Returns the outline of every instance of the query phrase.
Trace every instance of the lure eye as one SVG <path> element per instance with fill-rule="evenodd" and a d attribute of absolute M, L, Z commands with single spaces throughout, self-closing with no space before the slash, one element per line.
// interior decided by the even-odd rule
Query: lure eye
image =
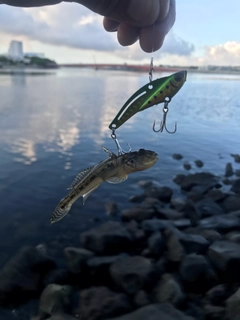
<path fill-rule="evenodd" d="M 180 74 L 176 74 L 174 77 L 174 79 L 178 82 L 180 82 L 182 80 L 182 76 Z"/>

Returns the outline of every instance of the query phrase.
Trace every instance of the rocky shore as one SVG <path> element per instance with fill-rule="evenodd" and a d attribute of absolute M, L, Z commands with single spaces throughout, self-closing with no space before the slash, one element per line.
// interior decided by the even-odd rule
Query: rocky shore
<path fill-rule="evenodd" d="M 65 268 L 60 268 L 48 254 L 47 248 L 43 246 L 33 247 L 22 247 L 0 272 L 0 307 L 8 308 L 16 313 L 15 319 L 22 320 L 17 315 L 18 306 L 34 299 L 38 299 L 38 312 L 25 319 L 35 320 L 106 320 L 194 320 L 240 320 L 240 170 L 233 170 L 232 164 L 228 163 L 222 177 L 218 177 L 211 173 L 204 171 L 203 161 L 197 160 L 194 165 L 200 168 L 198 173 L 177 175 L 173 180 L 181 190 L 181 197 L 176 197 L 172 189 L 167 186 L 162 186 L 149 181 L 139 181 L 142 193 L 129 197 L 129 208 L 119 212 L 117 203 L 107 203 L 106 210 L 109 215 L 121 214 L 121 221 L 115 221 L 110 217 L 108 221 L 82 233 L 79 240 L 79 247 L 68 247 L 64 249 Z M 240 155 L 232 155 L 236 163 L 240 161 Z M 184 162 L 184 169 L 191 169 L 191 164 Z M 172 155 L 177 160 L 181 159 L 182 155 Z"/>

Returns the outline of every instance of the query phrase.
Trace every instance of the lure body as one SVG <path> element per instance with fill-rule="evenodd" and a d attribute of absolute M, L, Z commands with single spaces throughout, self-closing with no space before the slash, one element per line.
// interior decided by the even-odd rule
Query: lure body
<path fill-rule="evenodd" d="M 181 88 L 186 80 L 187 72 L 184 70 L 173 74 L 167 77 L 160 78 L 153 81 L 144 86 L 134 93 L 126 102 L 120 110 L 109 126 L 110 130 L 118 128 L 136 113 L 144 110 L 154 105 L 164 102 L 166 98 L 171 99 Z"/>

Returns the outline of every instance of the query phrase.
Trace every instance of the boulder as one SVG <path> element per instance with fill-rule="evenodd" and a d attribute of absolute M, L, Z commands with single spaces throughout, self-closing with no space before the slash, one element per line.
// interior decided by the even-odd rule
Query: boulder
<path fill-rule="evenodd" d="M 206 252 L 210 244 L 210 242 L 200 235 L 194 234 L 183 234 L 181 238 L 179 239 L 184 248 L 186 253 L 188 254 L 193 253 L 197 253 L 201 254 Z"/>
<path fill-rule="evenodd" d="M 223 205 L 226 211 L 226 212 L 230 212 L 240 210 L 240 198 L 239 194 L 235 195 L 231 195 L 227 196 L 225 200 L 223 201 Z"/>
<path fill-rule="evenodd" d="M 147 233 L 153 233 L 157 231 L 163 231 L 166 229 L 173 228 L 174 226 L 174 222 L 168 220 L 162 219 L 150 219 L 143 221 L 141 225 L 143 230 Z"/>
<path fill-rule="evenodd" d="M 52 315 L 52 314 L 60 312 L 65 312 L 69 311 L 71 303 L 72 289 L 70 286 L 53 284 L 49 284 L 44 290 L 40 298 L 39 307 L 39 313 L 42 314 Z"/>
<path fill-rule="evenodd" d="M 240 230 L 240 217 L 234 215 L 226 214 L 222 214 L 224 215 L 214 216 L 202 219 L 199 223 L 199 227 L 202 229 L 213 229 L 219 232 L 225 233 L 234 230 Z"/>
<path fill-rule="evenodd" d="M 225 177 L 229 177 L 233 175 L 234 173 L 233 168 L 231 163 L 227 163 L 225 169 Z"/>
<path fill-rule="evenodd" d="M 164 241 L 162 236 L 160 232 L 156 231 L 158 232 L 153 233 L 148 239 L 148 247 L 150 251 L 153 255 L 157 255 L 158 256 L 162 253 L 164 246 Z"/>
<path fill-rule="evenodd" d="M 201 185 L 209 186 L 213 187 L 217 185 L 217 181 L 216 177 L 212 174 L 207 172 L 203 172 L 199 173 L 192 174 L 186 175 L 181 175 L 181 178 L 175 179 L 174 182 L 180 184 L 181 189 L 185 191 L 190 191 L 194 186 Z"/>
<path fill-rule="evenodd" d="M 183 218 L 184 214 L 180 212 L 170 208 L 158 208 L 157 212 L 156 213 L 157 217 L 159 217 L 161 219 L 166 219 L 173 220 Z"/>
<path fill-rule="evenodd" d="M 224 214 L 224 212 L 223 210 L 213 199 L 209 198 L 204 198 L 195 204 L 195 207 L 199 217 L 204 218 L 210 216 L 212 216 Z"/>
<path fill-rule="evenodd" d="M 174 305 L 174 306 L 178 306 L 182 304 L 185 298 L 185 294 L 183 292 L 181 287 L 174 277 L 170 274 L 163 274 L 160 280 L 154 288 L 153 291 L 153 300 L 158 303 L 168 302 Z"/>
<path fill-rule="evenodd" d="M 110 273 L 114 282 L 118 287 L 122 289 L 129 294 L 133 294 L 144 287 L 144 286 L 150 282 L 153 271 L 151 260 L 141 256 L 132 256 L 120 260 L 113 263 L 110 268 Z"/>
<path fill-rule="evenodd" d="M 217 241 L 212 243 L 208 250 L 208 257 L 210 261 L 216 269 L 224 279 L 225 281 L 232 282 L 236 282 L 240 281 L 240 275 L 239 271 L 240 267 L 240 245 L 229 241 Z"/>
<path fill-rule="evenodd" d="M 115 254 L 124 251 L 131 246 L 132 242 L 132 238 L 129 232 L 118 222 L 109 221 L 95 228 L 89 230 L 81 234 L 81 240 L 83 247 L 96 253 L 101 254 Z"/>
<path fill-rule="evenodd" d="M 80 291 L 80 306 L 81 318 L 84 320 L 100 320 L 114 316 L 118 316 L 131 311 L 132 307 L 129 299 L 127 295 L 122 293 L 117 293 L 112 291 L 106 287 L 100 286 L 102 287 L 94 287 Z"/>
<path fill-rule="evenodd" d="M 235 181 L 234 179 L 232 186 L 230 190 L 233 192 L 237 193 L 235 194 L 240 194 L 240 179 L 236 179 Z"/>
<path fill-rule="evenodd" d="M 180 270 L 179 268 L 180 275 L 183 280 L 185 284 L 186 289 L 191 292 L 197 293 L 201 293 L 206 291 L 217 282 L 217 277 L 213 269 L 204 256 L 195 254 L 188 254 L 183 260 L 180 265 Z"/>
<path fill-rule="evenodd" d="M 117 203 L 115 202 L 111 202 L 113 201 L 106 203 L 105 206 L 106 214 L 110 216 L 114 216 L 118 213 L 119 209 Z"/>
<path fill-rule="evenodd" d="M 94 256 L 94 254 L 93 252 L 82 248 L 68 247 L 64 249 L 64 252 L 66 259 L 68 270 L 73 273 L 79 273 L 83 271 L 86 268 L 87 262 L 88 259 Z"/>
<path fill-rule="evenodd" d="M 0 272 L 0 306 L 13 306 L 20 303 L 37 294 L 42 286 L 42 282 L 45 275 L 56 267 L 55 262 L 51 259 L 43 254 L 38 250 L 34 247 L 22 247 L 19 251 L 5 266 Z"/>
<path fill-rule="evenodd" d="M 180 154 L 176 153 L 172 155 L 173 159 L 178 160 L 180 160 L 184 157 Z"/>
<path fill-rule="evenodd" d="M 145 189 L 145 194 L 147 197 L 151 197 L 156 198 L 161 201 L 168 202 L 170 201 L 172 196 L 173 192 L 171 188 L 165 186 L 161 187 L 154 186 L 150 186 L 150 187 Z"/>
<path fill-rule="evenodd" d="M 194 161 L 196 166 L 200 168 L 203 167 L 204 164 L 203 161 L 199 160 L 196 160 Z"/>
<path fill-rule="evenodd" d="M 226 304 L 226 318 L 229 320 L 239 320 L 240 318 L 240 289 L 238 289 L 234 294 L 227 299 Z"/>
<path fill-rule="evenodd" d="M 138 206 L 126 209 L 121 212 L 121 216 L 124 221 L 128 221 L 133 219 L 139 222 L 143 221 L 143 220 L 152 218 L 154 215 L 155 210 L 145 205 Z"/>
<path fill-rule="evenodd" d="M 135 311 L 129 314 L 124 315 L 116 318 L 112 318 L 108 320 L 195 320 L 195 319 L 191 317 L 186 315 L 182 312 L 173 307 L 171 304 L 167 303 L 164 303 L 160 304 L 151 304 L 138 309 Z"/>
<path fill-rule="evenodd" d="M 179 239 L 179 237 L 174 230 L 169 229 L 164 231 L 165 243 L 167 250 L 167 255 L 168 259 L 172 262 L 178 262 L 182 261 L 183 257 L 185 256 L 185 252 L 184 248 Z"/>

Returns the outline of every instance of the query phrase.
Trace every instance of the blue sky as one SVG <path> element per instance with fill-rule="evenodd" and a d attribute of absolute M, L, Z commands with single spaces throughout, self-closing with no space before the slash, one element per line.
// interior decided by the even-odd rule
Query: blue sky
<path fill-rule="evenodd" d="M 80 5 L 72 3 L 62 3 L 62 4 L 46 7 L 26 9 L 0 5 L 0 53 L 7 52 L 10 41 L 14 39 L 23 41 L 25 52 L 44 52 L 47 57 L 54 59 L 59 63 L 70 62 L 107 62 L 111 63 L 136 62 L 140 63 L 149 62 L 150 55 L 141 51 L 138 44 L 126 48 L 119 45 L 116 39 L 116 35 L 105 31 L 102 26 L 102 17 L 97 15 Z M 177 17 L 174 27 L 166 38 L 163 48 L 153 55 L 156 63 L 167 64 L 196 65 L 207 65 L 211 64 L 224 65 L 240 65 L 240 0 L 220 0 L 216 1 L 204 0 L 199 1 L 193 0 L 176 0 L 177 8 Z"/>

